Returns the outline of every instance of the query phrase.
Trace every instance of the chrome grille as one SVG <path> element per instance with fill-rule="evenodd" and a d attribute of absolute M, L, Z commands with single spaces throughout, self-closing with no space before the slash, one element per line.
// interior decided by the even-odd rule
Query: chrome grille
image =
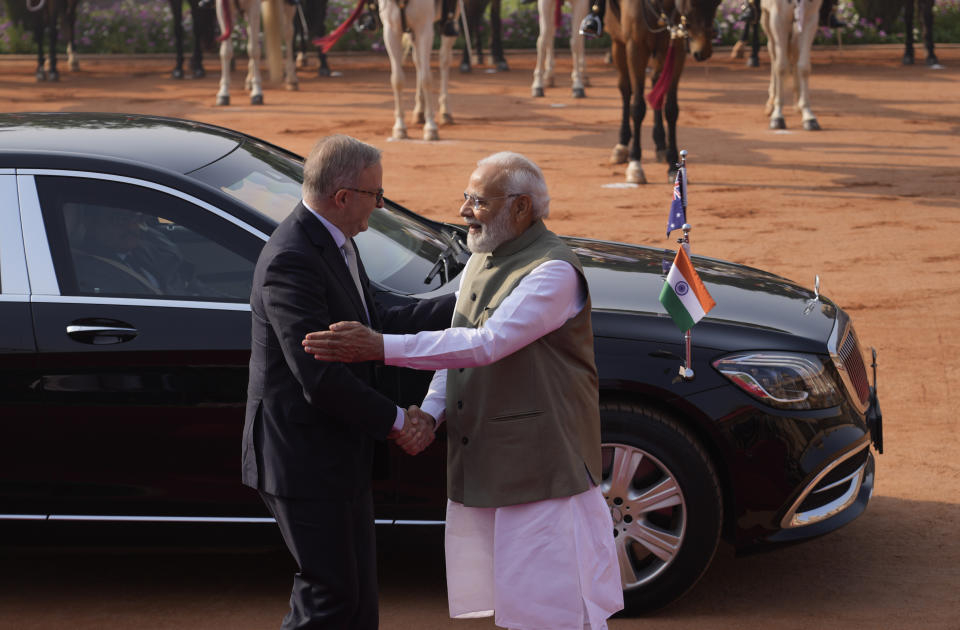
<path fill-rule="evenodd" d="M 839 357 L 850 379 L 855 394 L 863 406 L 869 399 L 869 385 L 865 366 L 857 338 L 851 326 L 839 350 Z"/>
<path fill-rule="evenodd" d="M 841 310 L 837 322 L 828 344 L 831 357 L 842 381 L 852 404 L 862 413 L 866 411 L 869 405 L 870 389 L 865 365 L 858 340 L 849 317 Z"/>

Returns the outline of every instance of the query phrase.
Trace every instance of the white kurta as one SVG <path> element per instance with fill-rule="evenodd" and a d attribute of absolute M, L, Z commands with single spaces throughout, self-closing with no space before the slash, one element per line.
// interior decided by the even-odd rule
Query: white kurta
<path fill-rule="evenodd" d="M 621 581 L 613 536 L 613 523 L 599 487 L 595 487 L 578 495 L 498 508 L 474 508 L 448 500 L 446 527 L 446 545 L 448 598 L 451 617 L 495 616 L 496 625 L 521 630 L 573 630 L 606 628 L 606 618 L 623 608 Z M 414 335 L 384 335 L 385 364 L 437 371 L 421 407 L 440 421 L 444 420 L 446 368 L 472 367 L 491 364 L 562 326 L 585 307 L 586 292 L 575 269 L 566 261 L 548 261 L 527 274 L 481 328 L 452 328 L 442 331 L 427 331 Z"/>

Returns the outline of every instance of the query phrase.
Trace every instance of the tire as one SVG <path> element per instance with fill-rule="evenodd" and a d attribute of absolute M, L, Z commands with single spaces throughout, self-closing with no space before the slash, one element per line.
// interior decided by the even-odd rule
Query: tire
<path fill-rule="evenodd" d="M 624 590 L 625 614 L 646 613 L 665 606 L 683 595 L 700 579 L 712 560 L 719 542 L 723 512 L 721 492 L 716 471 L 707 453 L 694 436 L 677 421 L 658 411 L 642 405 L 605 400 L 601 404 L 603 469 L 602 488 L 613 518 L 615 539 Z"/>

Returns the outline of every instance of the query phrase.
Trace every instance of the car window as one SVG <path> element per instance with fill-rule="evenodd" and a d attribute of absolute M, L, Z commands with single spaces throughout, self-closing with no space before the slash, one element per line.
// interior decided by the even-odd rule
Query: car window
<path fill-rule="evenodd" d="M 263 244 L 261 240 L 203 208 L 161 191 L 126 183 L 76 177 L 37 176 L 36 184 L 61 293 L 65 295 L 94 295 L 241 302 L 248 302 L 255 261 Z"/>

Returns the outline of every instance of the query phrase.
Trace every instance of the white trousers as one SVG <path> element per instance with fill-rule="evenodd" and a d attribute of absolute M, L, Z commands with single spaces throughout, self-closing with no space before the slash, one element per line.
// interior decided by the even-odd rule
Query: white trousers
<path fill-rule="evenodd" d="M 574 496 L 498 508 L 473 508 L 448 500 L 445 539 L 448 598 L 451 618 L 464 618 L 494 615 L 497 626 L 520 630 L 606 630 L 606 618 L 623 608 L 622 588 L 610 514 L 600 489 L 594 488 Z"/>

